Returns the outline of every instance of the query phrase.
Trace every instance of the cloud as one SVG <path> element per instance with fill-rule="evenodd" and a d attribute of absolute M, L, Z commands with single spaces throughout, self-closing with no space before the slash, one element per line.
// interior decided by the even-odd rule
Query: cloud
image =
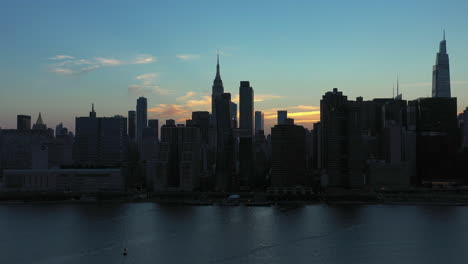
<path fill-rule="evenodd" d="M 114 66 L 115 65 L 119 65 L 123 64 L 123 62 L 119 60 L 115 59 L 99 57 L 96 57 L 95 59 L 99 64 L 104 65 Z"/>
<path fill-rule="evenodd" d="M 267 94 L 254 94 L 254 102 L 261 102 L 269 100 L 284 98 L 283 96 Z M 239 102 L 239 98 L 240 98 L 238 94 L 237 94 L 232 97 L 231 101 L 237 103 Z"/>
<path fill-rule="evenodd" d="M 79 59 L 72 56 L 66 55 L 57 55 L 48 59 L 55 60 L 58 62 L 48 65 L 49 71 L 54 73 L 61 74 L 80 74 L 92 71 L 101 68 L 105 67 L 125 65 L 138 64 L 146 64 L 151 63 L 156 61 L 156 58 L 150 55 L 139 55 L 132 59 L 127 60 L 115 59 L 116 58 L 97 57 L 90 59 Z"/>
<path fill-rule="evenodd" d="M 133 60 L 132 64 L 146 64 L 151 63 L 156 61 L 158 60 L 154 57 L 150 55 L 139 55 Z"/>
<path fill-rule="evenodd" d="M 172 90 L 165 89 L 161 88 L 157 85 L 147 85 L 133 84 L 128 86 L 128 92 L 133 95 L 136 96 L 141 96 L 154 94 L 161 95 L 168 95 L 172 93 Z"/>
<path fill-rule="evenodd" d="M 53 68 L 55 69 L 51 69 L 51 71 L 57 74 L 66 75 L 74 74 L 75 73 L 71 70 L 66 68 Z"/>
<path fill-rule="evenodd" d="M 48 58 L 51 60 L 57 60 L 70 59 L 74 59 L 74 57 L 67 55 L 57 55 L 53 57 Z"/>
<path fill-rule="evenodd" d="M 184 61 L 191 60 L 199 59 L 200 57 L 200 55 L 196 54 L 179 54 L 175 56 L 177 57 L 177 58 Z"/>
<path fill-rule="evenodd" d="M 137 80 L 153 80 L 158 77 L 158 74 L 156 73 L 146 73 L 148 74 L 143 74 L 136 77 L 134 78 Z"/>
<path fill-rule="evenodd" d="M 186 94 L 175 99 L 178 101 L 185 101 L 194 96 L 195 95 L 197 94 L 194 92 L 187 92 Z"/>
<path fill-rule="evenodd" d="M 129 94 L 136 96 L 149 95 L 153 94 L 162 95 L 168 95 L 172 93 L 174 91 L 167 89 L 161 88 L 157 83 L 159 75 L 158 73 L 145 73 L 147 74 L 142 74 L 135 77 L 135 81 L 136 80 L 140 81 L 140 84 L 132 84 L 128 86 L 128 90 Z"/>

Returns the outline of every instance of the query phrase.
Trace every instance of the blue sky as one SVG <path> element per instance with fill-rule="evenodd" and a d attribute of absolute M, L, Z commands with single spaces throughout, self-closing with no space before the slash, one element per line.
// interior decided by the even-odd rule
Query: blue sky
<path fill-rule="evenodd" d="M 31 114 L 34 122 L 39 111 L 50 128 L 61 122 L 73 130 L 75 116 L 87 115 L 93 101 L 99 116 L 124 115 L 135 106 L 137 97 L 144 94 L 148 99 L 151 118 L 184 120 L 194 110 L 209 110 L 209 96 L 215 72 L 216 50 L 221 50 L 221 73 L 226 91 L 236 97 L 240 80 L 250 80 L 257 99 L 255 110 L 265 110 L 267 115 L 266 126 L 270 126 L 275 118 L 274 113 L 277 109 L 287 109 L 298 122 L 308 127 L 319 118 L 319 100 L 324 93 L 336 87 L 351 98 L 362 96 L 366 99 L 392 96 L 392 84 L 398 74 L 404 99 L 413 99 L 430 95 L 432 67 L 444 27 L 447 32 L 447 42 L 451 65 L 452 95 L 458 97 L 459 112 L 468 105 L 468 34 L 466 26 L 468 22 L 468 2 L 462 1 L 204 1 L 86 1 L 49 0 L 33 1 L 2 1 L 0 12 L 0 127 L 15 128 L 17 114 Z"/>

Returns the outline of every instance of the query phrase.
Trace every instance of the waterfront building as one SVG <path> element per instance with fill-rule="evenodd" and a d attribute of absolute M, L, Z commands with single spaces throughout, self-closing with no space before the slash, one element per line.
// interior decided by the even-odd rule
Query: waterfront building
<path fill-rule="evenodd" d="M 271 133 L 272 154 L 271 177 L 271 187 L 283 187 L 306 186 L 308 183 L 307 175 L 306 146 L 306 133 L 304 127 L 295 125 L 277 125 L 272 128 Z"/>

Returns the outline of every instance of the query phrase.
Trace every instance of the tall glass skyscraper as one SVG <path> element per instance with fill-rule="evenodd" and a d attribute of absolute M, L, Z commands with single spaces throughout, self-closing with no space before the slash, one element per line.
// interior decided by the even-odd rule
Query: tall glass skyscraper
<path fill-rule="evenodd" d="M 436 63 L 433 67 L 432 95 L 432 97 L 451 97 L 450 78 L 449 63 L 449 59 L 446 48 L 445 31 L 444 36 L 442 41 L 440 43 L 439 51 L 436 58 Z"/>
<path fill-rule="evenodd" d="M 137 116 L 136 115 L 137 127 L 137 140 L 140 142 L 143 136 L 143 131 L 147 126 L 147 99 L 144 97 L 139 97 L 137 100 L 136 112 Z"/>

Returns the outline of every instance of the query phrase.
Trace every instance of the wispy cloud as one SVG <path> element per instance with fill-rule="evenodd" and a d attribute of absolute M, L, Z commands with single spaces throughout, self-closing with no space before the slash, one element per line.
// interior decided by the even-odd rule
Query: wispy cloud
<path fill-rule="evenodd" d="M 73 74 L 75 73 L 71 70 L 66 68 L 53 68 L 55 69 L 51 69 L 51 71 L 58 74 L 67 75 Z"/>
<path fill-rule="evenodd" d="M 132 62 L 132 64 L 148 64 L 156 61 L 158 60 L 154 57 L 150 55 L 138 55 Z"/>
<path fill-rule="evenodd" d="M 178 101 L 185 101 L 192 97 L 196 95 L 196 93 L 194 92 L 187 92 L 186 94 L 175 99 Z"/>
<path fill-rule="evenodd" d="M 157 73 L 146 73 L 148 74 L 144 74 L 136 76 L 135 79 L 141 82 L 138 84 L 132 84 L 128 86 L 128 93 L 134 96 L 139 96 L 155 94 L 162 95 L 168 95 L 172 93 L 174 91 L 167 89 L 162 88 L 156 83 L 158 82 L 159 74 Z"/>
<path fill-rule="evenodd" d="M 190 91 L 181 96 L 176 99 L 179 103 L 177 104 L 158 104 L 148 110 L 154 117 L 161 118 L 170 118 L 174 119 L 178 121 L 182 121 L 191 118 L 192 111 L 210 111 L 211 105 L 211 96 L 205 95 L 197 96 L 197 93 Z"/>
<path fill-rule="evenodd" d="M 100 57 L 96 57 L 89 59 L 82 59 L 76 58 L 72 56 L 66 55 L 56 55 L 48 59 L 57 61 L 47 66 L 49 67 L 49 71 L 58 74 L 62 74 L 73 75 L 80 74 L 92 71 L 101 68 L 105 67 L 126 65 L 135 64 L 146 64 L 151 63 L 157 61 L 157 59 L 150 55 L 139 55 L 133 58 L 127 60 L 123 60 L 114 58 Z"/>
<path fill-rule="evenodd" d="M 123 64 L 123 62 L 119 60 L 110 58 L 96 57 L 95 59 L 99 64 L 103 65 L 107 65 L 112 66 L 119 65 Z"/>
<path fill-rule="evenodd" d="M 74 59 L 74 57 L 67 55 L 57 55 L 53 57 L 48 58 L 52 60 L 57 60 L 70 59 Z"/>
<path fill-rule="evenodd" d="M 199 59 L 200 57 L 200 55 L 196 54 L 179 54 L 175 56 L 177 57 L 177 58 L 184 61 L 191 60 Z"/>
<path fill-rule="evenodd" d="M 254 102 L 261 102 L 269 100 L 280 99 L 285 97 L 283 96 L 267 94 L 257 94 L 255 95 L 254 96 Z M 238 103 L 239 101 L 239 94 L 235 95 L 234 96 L 231 100 L 233 102 Z"/>

